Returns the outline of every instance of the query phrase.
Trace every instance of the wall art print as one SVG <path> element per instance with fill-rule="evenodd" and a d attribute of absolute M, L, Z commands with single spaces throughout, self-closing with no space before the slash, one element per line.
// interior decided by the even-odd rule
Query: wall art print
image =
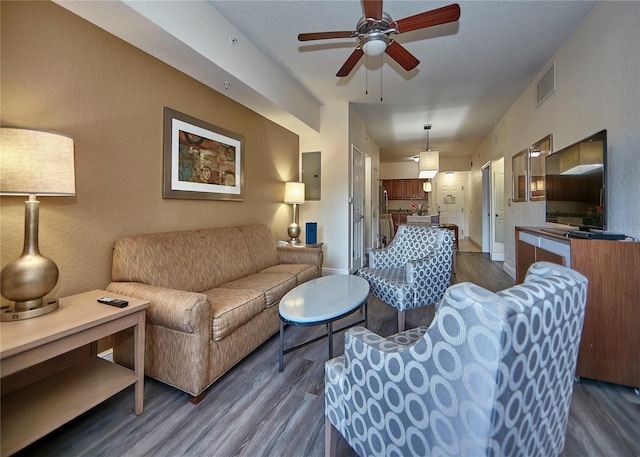
<path fill-rule="evenodd" d="M 165 107 L 164 112 L 164 163 L 163 198 L 223 200 L 243 201 L 243 149 L 244 137 L 190 116 Z"/>

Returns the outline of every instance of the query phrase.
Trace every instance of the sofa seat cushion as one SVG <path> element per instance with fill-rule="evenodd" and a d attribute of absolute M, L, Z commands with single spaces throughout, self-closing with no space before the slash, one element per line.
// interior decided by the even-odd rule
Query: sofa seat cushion
<path fill-rule="evenodd" d="M 265 306 L 265 300 L 263 291 L 256 289 L 233 289 L 221 287 L 204 292 L 211 304 L 212 316 L 212 337 L 213 341 L 218 341 L 225 337 L 249 321 L 255 316 L 264 310 Z"/>
<path fill-rule="evenodd" d="M 297 285 L 295 276 L 290 274 L 261 274 L 257 273 L 244 277 L 240 279 L 222 284 L 220 288 L 237 289 L 246 289 L 261 290 L 264 294 L 266 308 L 278 304 L 283 295 Z"/>
<path fill-rule="evenodd" d="M 289 274 L 296 277 L 297 285 L 299 285 L 312 279 L 317 278 L 318 274 L 317 268 L 315 265 L 305 264 L 280 264 L 265 269 L 259 272 L 261 274 Z"/>

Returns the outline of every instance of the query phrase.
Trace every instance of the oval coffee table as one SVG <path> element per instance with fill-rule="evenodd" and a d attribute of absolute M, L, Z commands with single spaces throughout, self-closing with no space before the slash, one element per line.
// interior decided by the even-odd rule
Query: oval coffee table
<path fill-rule="evenodd" d="M 283 372 L 283 362 L 284 354 L 303 347 L 327 337 L 329 342 L 329 358 L 333 358 L 333 335 L 341 331 L 362 323 L 367 327 L 367 302 L 369 295 L 369 285 L 367 281 L 359 276 L 349 275 L 332 275 L 311 280 L 296 287 L 283 296 L 279 305 L 280 327 L 279 372 Z M 284 350 L 284 329 L 285 323 L 300 326 L 308 326 L 326 324 L 328 329 L 326 334 Z M 352 313 L 364 306 L 364 319 L 358 321 L 334 331 L 333 322 Z"/>

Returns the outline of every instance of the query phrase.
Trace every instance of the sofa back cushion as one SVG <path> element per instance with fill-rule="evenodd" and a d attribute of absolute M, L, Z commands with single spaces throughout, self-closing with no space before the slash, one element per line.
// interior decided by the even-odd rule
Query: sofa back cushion
<path fill-rule="evenodd" d="M 266 224 L 146 234 L 119 237 L 114 244 L 112 274 L 112 281 L 138 282 L 161 287 L 198 292 L 209 290 L 222 284 L 254 273 L 277 263 L 277 251 L 273 234 Z"/>

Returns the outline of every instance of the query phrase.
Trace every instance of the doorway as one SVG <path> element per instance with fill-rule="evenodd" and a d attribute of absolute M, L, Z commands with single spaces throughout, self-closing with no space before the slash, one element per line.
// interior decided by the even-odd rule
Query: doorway
<path fill-rule="evenodd" d="M 501 158 L 491 163 L 491 219 L 491 247 L 490 252 L 491 260 L 496 261 L 505 261 L 505 197 L 504 174 L 504 158 Z"/>

